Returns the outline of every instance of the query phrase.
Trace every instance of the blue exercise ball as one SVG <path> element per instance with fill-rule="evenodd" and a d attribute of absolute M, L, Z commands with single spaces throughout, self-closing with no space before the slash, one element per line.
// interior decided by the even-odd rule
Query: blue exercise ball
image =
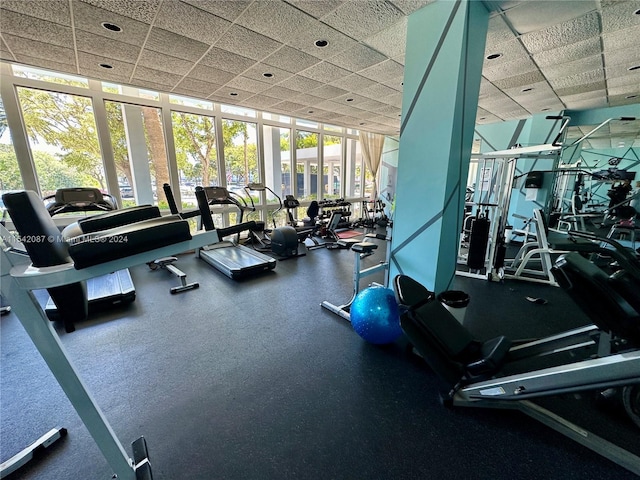
<path fill-rule="evenodd" d="M 402 333 L 399 320 L 399 310 L 394 293 L 391 289 L 380 286 L 373 286 L 359 292 L 351 305 L 350 314 L 351 323 L 357 334 L 365 340 L 373 344 L 386 344 L 394 342 Z"/>

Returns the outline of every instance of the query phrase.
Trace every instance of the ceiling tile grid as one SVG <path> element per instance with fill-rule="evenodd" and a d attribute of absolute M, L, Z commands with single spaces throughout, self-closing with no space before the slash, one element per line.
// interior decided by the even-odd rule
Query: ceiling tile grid
<path fill-rule="evenodd" d="M 407 15 L 428 4 L 433 0 L 142 0 L 0 0 L 0 54 L 3 59 L 143 87 L 207 98 L 216 101 L 265 109 L 278 106 L 278 112 L 353 125 L 354 120 L 380 132 L 395 133 L 400 121 Z M 638 103 L 640 70 L 629 70 L 640 63 L 640 0 L 490 0 L 483 3 L 491 10 L 477 117 L 483 123 L 526 117 L 547 110 L 594 108 Z M 103 22 L 117 24 L 122 31 L 107 30 Z M 319 39 L 329 42 L 324 48 L 315 45 Z M 496 52 L 500 57 L 490 60 L 485 57 Z"/>

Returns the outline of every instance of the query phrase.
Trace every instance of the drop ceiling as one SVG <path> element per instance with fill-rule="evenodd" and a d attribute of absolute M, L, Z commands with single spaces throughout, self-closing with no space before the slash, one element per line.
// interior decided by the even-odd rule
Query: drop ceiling
<path fill-rule="evenodd" d="M 284 114 L 321 122 L 388 134 L 397 134 L 400 121 L 407 16 L 433 0 L 0 0 L 0 59 L 105 80 Z M 640 1 L 591 0 L 483 1 L 491 13 L 485 56 L 499 53 L 498 59 L 485 59 L 476 122 L 481 124 L 525 118 L 544 111 L 581 110 L 632 104 L 640 105 L 640 69 L 632 69 L 640 64 Z M 593 148 L 640 145 L 640 120 L 622 125 L 609 124 L 594 140 Z M 102 23 L 116 24 L 122 31 L 108 30 Z M 328 43 L 322 48 L 314 44 L 320 39 Z M 581 126 L 584 132 L 594 126 Z"/>

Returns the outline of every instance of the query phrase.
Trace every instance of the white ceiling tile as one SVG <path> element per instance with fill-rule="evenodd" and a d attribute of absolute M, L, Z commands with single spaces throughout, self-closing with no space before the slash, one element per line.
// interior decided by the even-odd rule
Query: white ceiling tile
<path fill-rule="evenodd" d="M 399 107 L 402 105 L 402 92 L 398 92 L 391 95 L 383 97 L 379 99 L 382 103 L 387 103 L 385 104 L 393 105 Z"/>
<path fill-rule="evenodd" d="M 609 88 L 628 87 L 632 87 L 640 88 L 640 82 L 637 73 L 629 72 L 628 71 L 629 75 L 625 75 L 612 78 L 607 78 L 607 85 Z"/>
<path fill-rule="evenodd" d="M 634 95 L 638 96 L 640 93 L 640 83 L 636 83 L 629 85 L 614 85 L 608 84 L 608 93 L 609 97 L 626 97 L 630 95 Z M 638 101 L 638 99 L 635 100 Z"/>
<path fill-rule="evenodd" d="M 193 78 L 186 77 L 181 80 L 179 84 L 175 87 L 174 91 L 186 91 L 190 93 L 196 92 L 202 96 L 207 96 L 218 90 L 221 86 L 221 85 L 208 82 L 200 80 Z"/>
<path fill-rule="evenodd" d="M 241 13 L 251 4 L 251 0 L 226 0 L 222 1 L 202 0 L 181 0 L 187 3 L 193 5 L 193 6 L 222 18 L 232 22 L 236 20 Z"/>
<path fill-rule="evenodd" d="M 155 20 L 155 25 L 183 36 L 209 44 L 213 44 L 229 27 L 232 24 L 228 21 L 199 9 L 192 5 L 177 1 L 165 1 L 161 5 Z"/>
<path fill-rule="evenodd" d="M 522 2 L 505 12 L 505 16 L 517 32 L 521 34 L 537 31 L 552 27 L 561 22 L 569 21 L 585 15 L 590 12 L 596 12 L 598 5 L 595 0 L 583 0 L 579 1 L 571 0 L 555 0 L 551 2 Z"/>
<path fill-rule="evenodd" d="M 346 0 L 285 0 L 290 4 L 316 18 L 319 18 L 334 10 L 344 3 Z"/>
<path fill-rule="evenodd" d="M 356 92 L 365 97 L 373 99 L 378 99 L 392 95 L 398 93 L 397 91 L 391 88 L 381 84 L 376 84 L 371 86 L 360 90 Z"/>
<path fill-rule="evenodd" d="M 103 9 L 81 2 L 73 2 L 73 9 L 74 25 L 77 30 L 81 30 L 117 41 L 137 45 L 142 45 L 146 38 L 150 28 L 149 24 Z M 106 22 L 118 25 L 122 30 L 118 32 L 105 29 L 101 24 Z"/>
<path fill-rule="evenodd" d="M 108 79 L 124 79 L 128 80 L 133 72 L 134 64 L 121 61 L 98 55 L 82 52 L 78 52 L 78 66 L 80 72 L 92 72 L 91 76 L 102 75 L 108 75 Z M 112 66 L 112 69 L 107 69 L 100 67 L 100 64 L 108 64 Z"/>
<path fill-rule="evenodd" d="M 522 74 L 534 72 L 538 69 L 534 62 L 528 57 L 523 57 L 507 62 L 502 62 L 495 64 L 491 63 L 491 60 L 485 60 L 485 66 L 483 70 L 483 75 L 490 81 L 495 82 L 504 78 L 514 76 L 514 74 Z"/>
<path fill-rule="evenodd" d="M 263 1 L 255 1 L 247 8 L 241 17 L 237 19 L 237 23 L 249 29 L 257 32 L 284 43 L 289 43 L 295 35 L 305 31 L 313 30 L 317 25 L 312 17 L 289 4 L 283 2 Z"/>
<path fill-rule="evenodd" d="M 281 102 L 282 100 L 278 98 L 270 97 L 262 94 L 258 94 L 248 98 L 242 102 L 245 105 L 250 106 L 257 109 L 267 109 L 276 104 Z"/>
<path fill-rule="evenodd" d="M 334 98 L 333 101 L 339 103 L 343 103 L 350 108 L 356 108 L 360 109 L 360 105 L 370 100 L 369 98 L 356 94 L 352 92 L 347 92 L 347 93 Z"/>
<path fill-rule="evenodd" d="M 584 93 L 577 93 L 573 95 L 566 95 L 559 98 L 566 104 L 569 104 L 573 110 L 577 110 L 606 107 L 607 104 L 606 97 L 603 96 L 604 90 L 599 91 L 594 90 L 585 95 Z"/>
<path fill-rule="evenodd" d="M 220 85 L 223 85 L 235 77 L 234 73 L 229 72 L 205 65 L 201 64 L 197 64 L 189 71 L 188 76 L 199 80 Z"/>
<path fill-rule="evenodd" d="M 637 47 L 637 38 L 640 38 L 640 26 L 635 26 L 623 30 L 619 30 L 609 33 L 603 33 L 602 38 L 604 46 L 604 50 L 605 54 L 611 53 L 617 51 L 626 51 Z"/>
<path fill-rule="evenodd" d="M 214 47 L 213 46 L 200 61 L 199 63 L 205 65 L 214 67 L 234 73 L 241 73 L 256 63 L 254 60 Z"/>
<path fill-rule="evenodd" d="M 357 72 L 381 62 L 387 60 L 386 56 L 362 44 L 359 44 L 335 56 L 330 57 L 329 62 L 332 64 L 353 72 Z"/>
<path fill-rule="evenodd" d="M 610 106 L 635 105 L 639 104 L 638 103 L 638 97 L 637 97 L 630 99 L 625 95 L 621 95 L 619 96 L 610 96 L 609 98 L 609 102 Z"/>
<path fill-rule="evenodd" d="M 543 75 L 538 71 L 533 71 L 524 74 L 518 75 L 513 76 L 505 78 L 492 82 L 496 87 L 502 90 L 505 90 L 513 88 L 520 88 L 525 87 L 537 82 L 544 81 Z"/>
<path fill-rule="evenodd" d="M 268 57 L 262 61 L 266 64 L 271 65 L 292 73 L 297 73 L 315 64 L 320 62 L 320 59 L 296 49 L 285 45 Z"/>
<path fill-rule="evenodd" d="M 32 0 L 28 1 L 22 0 L 3 0 L 0 4 L 2 9 L 23 14 L 32 17 L 66 26 L 71 26 L 71 18 L 68 0 Z"/>
<path fill-rule="evenodd" d="M 485 51 L 485 56 L 484 65 L 487 67 L 491 67 L 503 63 L 507 63 L 519 59 L 529 58 L 528 51 L 524 48 L 519 40 L 514 39 L 492 46 L 486 44 Z M 488 59 L 486 57 L 494 54 L 501 54 L 500 58 Z"/>
<path fill-rule="evenodd" d="M 145 83 L 148 82 L 153 82 L 157 84 L 170 86 L 171 88 L 177 84 L 182 79 L 182 75 L 174 74 L 176 73 L 167 72 L 148 67 L 137 65 L 133 76 L 134 81 L 138 80 Z"/>
<path fill-rule="evenodd" d="M 271 85 L 274 85 L 292 76 L 292 73 L 264 63 L 257 63 L 242 73 L 243 76 L 267 83 Z M 264 77 L 265 73 L 271 74 L 271 77 Z"/>
<path fill-rule="evenodd" d="M 98 7 L 104 10 L 116 13 L 123 16 L 132 18 L 136 20 L 151 24 L 158 10 L 161 0 L 146 0 L 142 1 L 136 0 L 82 0 L 82 2 Z M 74 2 L 74 11 L 77 9 L 76 5 L 80 2 Z"/>
<path fill-rule="evenodd" d="M 233 25 L 215 42 L 215 47 L 225 50 L 256 60 L 261 60 L 273 53 L 280 48 L 282 44 L 270 38 L 237 25 Z"/>
<path fill-rule="evenodd" d="M 362 0 L 355 2 L 346 2 L 337 9 L 320 18 L 322 21 L 340 31 L 349 32 L 350 36 L 356 39 L 361 40 L 401 20 L 403 15 L 399 10 L 383 0 Z"/>
<path fill-rule="evenodd" d="M 390 0 L 390 3 L 392 3 L 406 15 L 410 15 L 412 13 L 424 7 L 429 4 L 434 2 L 436 0 Z"/>
<path fill-rule="evenodd" d="M 264 91 L 271 87 L 271 85 L 242 76 L 237 76 L 227 83 L 225 86 L 230 88 L 233 90 L 240 90 L 255 93 L 259 93 Z"/>
<path fill-rule="evenodd" d="M 634 13 L 640 9 L 640 2 L 636 1 L 619 1 L 607 5 L 603 5 L 602 12 L 602 30 L 604 34 L 633 27 L 640 27 L 640 15 Z"/>
<path fill-rule="evenodd" d="M 599 37 L 593 37 L 588 39 L 557 48 L 534 54 L 533 58 L 540 67 L 550 66 L 554 66 L 574 61 L 583 58 L 601 54 L 601 46 Z"/>
<path fill-rule="evenodd" d="M 66 26 L 42 20 L 36 18 L 6 10 L 2 10 L 0 17 L 0 31 L 4 34 L 11 34 L 19 37 L 69 48 L 73 47 L 73 37 L 71 28 Z"/>
<path fill-rule="evenodd" d="M 148 50 L 144 50 L 139 57 L 138 64 L 147 67 L 161 70 L 180 75 L 185 75 L 194 66 L 194 62 L 183 60 L 179 58 Z"/>
<path fill-rule="evenodd" d="M 286 100 L 276 104 L 272 107 L 280 111 L 289 112 L 293 112 L 305 108 L 306 105 Z"/>
<path fill-rule="evenodd" d="M 633 65 L 640 65 L 640 50 L 636 49 L 617 49 L 617 50 L 606 52 L 606 67 L 620 66 L 626 68 Z M 640 35 L 640 28 L 638 32 Z"/>
<path fill-rule="evenodd" d="M 582 58 L 576 61 L 546 66 L 541 68 L 542 72 L 547 79 L 553 79 L 580 74 L 582 72 L 602 69 L 602 59 L 601 55 L 594 55 L 594 56 Z"/>
<path fill-rule="evenodd" d="M 407 34 L 407 19 L 404 18 L 389 27 L 364 39 L 364 43 L 372 47 L 379 52 L 389 57 L 404 56 L 406 48 Z"/>
<path fill-rule="evenodd" d="M 291 89 L 276 85 L 262 92 L 262 94 L 283 100 L 289 99 L 297 95 L 299 92 Z"/>
<path fill-rule="evenodd" d="M 333 86 L 343 89 L 347 91 L 358 91 L 377 84 L 376 82 L 370 79 L 361 76 L 357 74 L 354 74 L 341 78 L 330 83 Z"/>
<path fill-rule="evenodd" d="M 311 106 L 315 106 L 325 101 L 324 99 L 311 95 L 306 92 L 301 92 L 291 97 L 290 100 L 295 102 L 300 103 Z"/>
<path fill-rule="evenodd" d="M 73 65 L 47 59 L 42 59 L 28 56 L 26 55 L 20 54 L 16 56 L 15 61 L 27 65 L 36 65 L 40 68 L 51 70 L 64 73 L 78 74 L 77 67 L 74 63 Z"/>
<path fill-rule="evenodd" d="M 228 87 L 227 86 L 223 86 L 207 98 L 220 102 L 229 102 L 233 103 L 243 101 L 253 96 L 256 92 L 250 92 Z"/>
<path fill-rule="evenodd" d="M 115 41 L 101 36 L 95 35 L 79 30 L 76 33 L 76 42 L 77 50 L 123 61 L 130 63 L 136 63 L 138 57 L 141 49 L 137 46 Z"/>
<path fill-rule="evenodd" d="M 523 43 L 528 50 L 533 54 L 567 45 L 594 37 L 599 37 L 600 33 L 600 20 L 597 12 L 592 12 L 580 17 L 566 22 L 560 23 L 539 31 L 526 34 L 521 37 Z"/>
<path fill-rule="evenodd" d="M 401 80 L 404 74 L 404 70 L 403 66 L 392 60 L 387 60 L 387 61 L 380 63 L 359 72 L 359 74 L 365 77 L 376 81 L 380 81 L 383 79 Z"/>
<path fill-rule="evenodd" d="M 503 16 L 498 15 L 489 19 L 489 26 L 486 38 L 486 49 L 492 51 L 500 44 L 515 40 L 516 36 L 505 22 Z"/>
<path fill-rule="evenodd" d="M 197 61 L 207 52 L 209 45 L 154 26 L 151 30 L 145 43 L 145 48 L 157 52 L 163 53 L 186 60 Z"/>
<path fill-rule="evenodd" d="M 311 95 L 315 95 L 317 97 L 324 98 L 328 99 L 338 97 L 348 92 L 341 88 L 335 87 L 332 85 L 324 85 L 309 92 Z"/>
<path fill-rule="evenodd" d="M 553 87 L 556 93 L 564 102 L 566 96 L 598 91 L 604 91 L 606 86 L 605 81 L 604 80 L 600 81 L 597 81 L 593 83 L 589 83 L 577 84 L 573 86 L 569 86 L 561 88 Z M 606 104 L 606 97 L 605 102 Z"/>
<path fill-rule="evenodd" d="M 591 84 L 604 82 L 604 70 L 602 68 L 564 77 L 549 79 L 550 84 L 556 89 L 558 90 L 579 85 Z"/>
<path fill-rule="evenodd" d="M 319 82 L 328 83 L 347 76 L 351 74 L 349 71 L 327 62 L 321 62 L 310 67 L 300 72 L 299 75 L 315 80 Z M 319 84 L 315 87 L 321 86 Z"/>
<path fill-rule="evenodd" d="M 74 50 L 56 45 L 18 37 L 12 35 L 4 34 L 3 39 L 13 54 L 20 56 L 26 56 L 35 59 L 41 59 L 46 60 L 55 59 L 55 62 L 75 66 L 76 62 Z"/>
<path fill-rule="evenodd" d="M 357 41 L 327 25 L 323 23 L 317 22 L 312 28 L 297 30 L 291 33 L 288 43 L 298 49 L 321 59 L 328 59 L 358 44 Z M 328 42 L 327 46 L 320 48 L 315 45 L 316 40 L 323 40 Z"/>
<path fill-rule="evenodd" d="M 308 92 L 316 88 L 320 87 L 322 83 L 318 81 L 299 75 L 293 75 L 278 83 L 278 86 L 286 88 L 300 92 Z"/>

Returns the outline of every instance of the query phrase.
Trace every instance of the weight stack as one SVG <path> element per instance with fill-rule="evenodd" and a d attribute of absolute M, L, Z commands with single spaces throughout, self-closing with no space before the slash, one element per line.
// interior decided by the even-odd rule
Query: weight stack
<path fill-rule="evenodd" d="M 486 251 L 489 237 L 490 221 L 485 217 L 479 217 L 472 220 L 468 254 L 467 259 L 467 265 L 470 269 L 477 270 L 484 268 L 485 264 Z"/>

